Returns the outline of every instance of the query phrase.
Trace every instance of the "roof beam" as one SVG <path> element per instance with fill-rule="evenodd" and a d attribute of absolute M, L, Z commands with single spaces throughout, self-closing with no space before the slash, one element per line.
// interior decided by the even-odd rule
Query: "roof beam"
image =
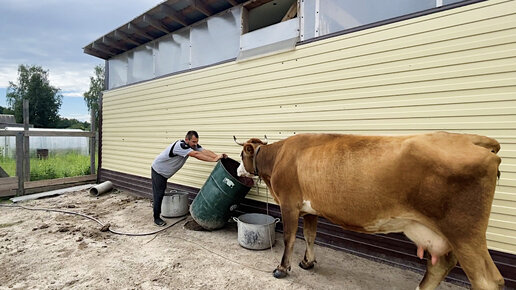
<path fill-rule="evenodd" d="M 122 51 L 126 51 L 127 49 L 127 48 L 117 44 L 116 42 L 110 39 L 105 36 L 103 36 L 102 39 L 102 43 L 107 46 L 113 47 Z"/>
<path fill-rule="evenodd" d="M 293 19 L 297 14 L 297 2 L 292 3 L 292 4 L 287 12 L 282 19 L 281 22 L 283 22 L 287 20 Z"/>
<path fill-rule="evenodd" d="M 243 6 L 249 10 L 253 9 L 262 5 L 270 2 L 274 0 L 253 0 L 248 2 Z"/>
<path fill-rule="evenodd" d="M 160 8 L 162 12 L 163 12 L 170 18 L 174 21 L 186 27 L 187 26 L 189 26 L 189 24 L 186 18 L 181 14 L 177 12 L 171 8 L 165 5 L 162 5 Z"/>
<path fill-rule="evenodd" d="M 117 54 L 117 52 L 113 49 L 101 43 L 93 42 L 92 44 L 92 48 L 95 50 L 102 52 L 108 55 L 112 56 Z"/>
<path fill-rule="evenodd" d="M 128 23 L 127 27 L 129 31 L 133 32 L 138 35 L 147 39 L 148 40 L 153 40 L 154 38 L 154 37 L 148 34 L 143 30 L 135 25 L 131 23 Z"/>
<path fill-rule="evenodd" d="M 240 5 L 234 0 L 226 0 L 227 2 L 234 6 Z"/>
<path fill-rule="evenodd" d="M 89 47 L 84 47 L 83 49 L 85 53 L 104 59 L 107 59 L 111 57 L 112 55 L 113 54 L 108 54 L 98 50 L 95 50 Z"/>
<path fill-rule="evenodd" d="M 139 42 L 134 40 L 135 39 L 130 38 L 129 35 L 119 30 L 115 30 L 114 32 L 114 36 L 115 38 L 119 38 L 123 40 L 138 46 L 142 44 L 142 43 Z"/>
<path fill-rule="evenodd" d="M 202 13 L 206 16 L 208 17 L 213 15 L 214 13 L 210 7 L 209 7 L 201 1 L 197 0 L 191 0 L 189 1 L 192 7 L 194 7 L 194 9 Z"/>
<path fill-rule="evenodd" d="M 155 19 L 148 15 L 144 15 L 143 17 L 143 21 L 147 23 L 153 27 L 167 34 L 170 33 L 170 30 L 166 27 L 159 21 Z"/>

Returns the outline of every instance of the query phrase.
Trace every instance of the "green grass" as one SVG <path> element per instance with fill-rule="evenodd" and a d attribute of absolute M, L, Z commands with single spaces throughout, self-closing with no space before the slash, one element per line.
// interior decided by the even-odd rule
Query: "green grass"
<path fill-rule="evenodd" d="M 65 153 L 61 154 L 51 155 L 46 159 L 30 158 L 30 181 L 51 179 L 86 175 L 90 174 L 90 156 L 86 156 L 75 153 Z M 11 158 L 6 158 L 0 157 L 0 166 L 11 176 L 16 176 L 16 160 Z"/>
<path fill-rule="evenodd" d="M 10 197 L 0 197 L 0 204 L 10 204 L 13 202 L 10 199 Z"/>

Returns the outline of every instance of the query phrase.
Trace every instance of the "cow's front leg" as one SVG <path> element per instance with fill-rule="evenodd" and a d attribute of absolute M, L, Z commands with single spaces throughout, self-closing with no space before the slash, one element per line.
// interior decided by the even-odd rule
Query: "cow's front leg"
<path fill-rule="evenodd" d="M 304 258 L 299 264 L 300 267 L 306 270 L 310 269 L 314 267 L 315 260 L 314 245 L 316 235 L 317 223 L 317 216 L 308 214 L 303 217 L 304 221 L 303 227 L 303 231 L 306 244 L 306 249 Z"/>
<path fill-rule="evenodd" d="M 295 241 L 297 229 L 299 214 L 299 210 L 297 209 L 287 208 L 281 207 L 283 222 L 284 247 L 284 251 L 281 263 L 273 272 L 274 278 L 281 278 L 286 277 L 290 268 L 290 259 Z"/>

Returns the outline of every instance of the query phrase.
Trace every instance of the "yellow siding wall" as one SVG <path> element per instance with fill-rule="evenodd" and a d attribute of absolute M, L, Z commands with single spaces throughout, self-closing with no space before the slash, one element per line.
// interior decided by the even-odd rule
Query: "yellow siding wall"
<path fill-rule="evenodd" d="M 103 101 L 103 168 L 150 178 L 150 163 L 169 143 L 184 137 L 186 130 L 195 129 L 200 133 L 200 144 L 214 152 L 226 152 L 238 161 L 241 148 L 232 142 L 234 134 L 241 140 L 266 134 L 271 142 L 302 132 L 331 132 L 365 134 L 408 134 L 440 130 L 481 134 L 496 138 L 502 145 L 501 177 L 493 206 L 488 236 L 490 248 L 516 254 L 516 1 L 500 1 L 492 0 L 298 46 L 294 51 L 239 63 L 233 62 L 168 77 L 106 92 Z M 182 170 L 169 181 L 200 188 L 215 165 L 190 159 Z M 260 190 L 261 197 L 253 189 L 247 197 L 265 201 L 265 190 Z"/>

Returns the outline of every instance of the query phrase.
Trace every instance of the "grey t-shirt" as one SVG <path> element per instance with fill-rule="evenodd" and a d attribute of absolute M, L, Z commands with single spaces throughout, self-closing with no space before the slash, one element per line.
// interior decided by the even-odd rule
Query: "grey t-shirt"
<path fill-rule="evenodd" d="M 162 152 L 156 157 L 151 166 L 154 170 L 165 178 L 169 178 L 175 174 L 184 164 L 188 158 L 188 153 L 194 150 L 197 151 L 202 151 L 203 149 L 199 144 L 195 149 L 191 147 L 183 140 L 179 140 L 174 143 L 170 145 Z"/>

